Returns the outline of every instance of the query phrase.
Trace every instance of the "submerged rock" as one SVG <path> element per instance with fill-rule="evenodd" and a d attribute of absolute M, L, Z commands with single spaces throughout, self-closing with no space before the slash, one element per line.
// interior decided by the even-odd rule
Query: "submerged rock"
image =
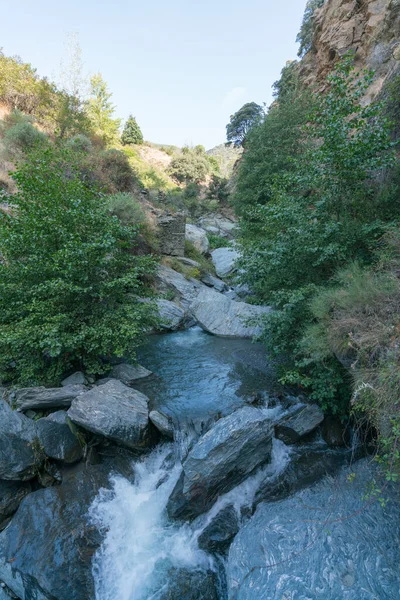
<path fill-rule="evenodd" d="M 73 463 L 81 459 L 83 455 L 82 447 L 78 439 L 71 429 L 66 411 L 58 411 L 45 418 L 39 419 L 36 424 L 38 437 L 40 444 L 46 455 L 50 458 L 68 463 Z"/>
<path fill-rule="evenodd" d="M 86 392 L 87 388 L 83 385 L 77 384 L 75 385 L 69 385 L 59 388 L 54 388 L 36 387 L 19 389 L 15 391 L 12 399 L 15 407 L 22 411 L 33 409 L 45 410 L 55 408 L 62 408 L 69 407 L 73 399 Z"/>
<path fill-rule="evenodd" d="M 236 302 L 210 288 L 205 288 L 199 294 L 190 307 L 191 313 L 202 328 L 212 334 L 227 337 L 234 337 L 251 338 L 260 334 L 261 330 L 258 322 L 263 315 L 268 314 L 272 309 L 269 307 L 250 305 L 243 302 Z M 250 319 L 252 323 L 248 322 Z"/>
<path fill-rule="evenodd" d="M 224 553 L 227 549 L 239 530 L 239 520 L 237 512 L 233 505 L 228 505 L 219 512 L 203 530 L 198 539 L 198 544 L 200 548 L 208 552 Z"/>
<path fill-rule="evenodd" d="M 301 438 L 310 433 L 324 420 L 324 416 L 320 407 L 314 404 L 310 405 L 301 406 L 294 411 L 284 417 L 276 424 L 275 429 L 276 437 L 286 443 L 290 444 L 298 442 Z"/>
<path fill-rule="evenodd" d="M 170 418 L 159 411 L 155 410 L 152 410 L 149 415 L 150 420 L 159 432 L 166 437 L 173 439 L 174 437 L 174 430 L 172 422 Z"/>
<path fill-rule="evenodd" d="M 132 385 L 138 380 L 152 375 L 152 372 L 140 365 L 132 365 L 128 363 L 122 363 L 115 366 L 112 370 L 110 376 L 111 378 L 120 380 L 127 385 Z"/>
<path fill-rule="evenodd" d="M 227 247 L 217 248 L 211 253 L 212 261 L 215 267 L 217 275 L 222 278 L 230 274 L 235 270 L 236 266 L 236 262 L 240 256 L 239 252 L 233 248 Z"/>
<path fill-rule="evenodd" d="M 162 299 L 158 299 L 157 302 L 158 312 L 160 320 L 160 328 L 167 330 L 174 331 L 178 329 L 184 325 L 186 315 L 185 311 L 174 302 Z"/>
<path fill-rule="evenodd" d="M 242 481 L 260 465 L 270 461 L 272 444 L 272 428 L 270 418 L 258 409 L 250 407 L 244 407 L 226 417 L 219 420 L 213 428 L 203 435 L 189 453 L 183 465 L 183 472 L 170 497 L 167 506 L 168 514 L 173 518 L 192 518 L 208 510 L 219 495 L 227 492 Z"/>
<path fill-rule="evenodd" d="M 209 243 L 206 231 L 198 226 L 191 224 L 186 224 L 185 231 L 185 239 L 193 244 L 197 250 L 203 254 L 207 253 L 209 249 Z"/>
<path fill-rule="evenodd" d="M 103 385 L 98 386 L 74 400 L 67 414 L 72 422 L 93 433 L 104 437 L 118 444 L 137 450 L 143 449 L 149 444 L 150 438 L 148 399 L 144 394 L 125 385 L 120 380 L 112 379 Z"/>
<path fill-rule="evenodd" d="M 28 480 L 34 477 L 43 460 L 40 450 L 37 443 L 37 436 L 35 423 L 24 415 L 12 410 L 11 408 L 4 400 L 0 399 L 0 479 L 11 480 Z"/>

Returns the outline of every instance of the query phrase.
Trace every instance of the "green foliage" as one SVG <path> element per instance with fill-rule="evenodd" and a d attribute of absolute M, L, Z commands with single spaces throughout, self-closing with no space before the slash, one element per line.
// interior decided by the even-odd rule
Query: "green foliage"
<path fill-rule="evenodd" d="M 234 169 L 235 165 L 241 156 L 242 154 L 242 147 L 236 147 L 230 144 L 222 144 L 212 149 L 207 152 L 208 155 L 214 157 L 218 163 L 220 176 L 223 178 L 228 179 L 232 176 Z"/>
<path fill-rule="evenodd" d="M 307 0 L 307 2 L 302 22 L 301 27 L 296 39 L 296 42 L 300 44 L 298 55 L 299 57 L 303 57 L 312 47 L 313 36 L 314 30 L 314 14 L 315 10 L 321 7 L 325 2 L 325 0 Z"/>
<path fill-rule="evenodd" d="M 89 153 L 93 151 L 93 145 L 89 137 L 83 134 L 78 134 L 68 139 L 66 143 L 66 147 L 71 150 L 85 153 Z"/>
<path fill-rule="evenodd" d="M 46 142 L 47 136 L 36 128 L 32 124 L 29 120 L 24 120 L 19 118 L 18 116 L 19 122 L 7 129 L 4 134 L 4 144 L 6 153 L 10 159 L 18 159 L 25 153 L 30 151 L 37 146 Z"/>
<path fill-rule="evenodd" d="M 143 144 L 143 135 L 139 126 L 135 118 L 131 114 L 125 124 L 121 137 L 121 141 L 123 145 L 136 144 Z"/>
<path fill-rule="evenodd" d="M 228 179 L 223 178 L 216 174 L 213 174 L 207 190 L 207 197 L 212 200 L 216 200 L 220 204 L 227 204 L 230 193 L 228 187 Z"/>
<path fill-rule="evenodd" d="M 0 380 L 22 384 L 55 383 L 65 370 L 78 366 L 90 373 L 104 372 L 104 361 L 114 355 L 125 356 L 133 353 L 143 333 L 153 324 L 152 305 L 141 300 L 147 293 L 143 279 L 152 271 L 154 263 L 151 257 L 136 257 L 128 252 L 135 242 L 137 231 L 136 227 L 122 225 L 118 219 L 110 216 L 105 200 L 98 192 L 82 181 L 74 156 L 66 151 L 49 147 L 32 155 L 13 175 L 19 190 L 10 200 L 14 208 L 11 214 L 0 213 L 0 251 L 3 259 L 0 265 Z"/>
<path fill-rule="evenodd" d="M 136 178 L 125 153 L 115 149 L 111 149 L 89 154 L 86 158 L 82 157 L 80 163 L 84 172 L 85 170 L 88 181 L 97 182 L 104 192 L 111 194 L 119 192 L 130 192 L 134 186 Z"/>
<path fill-rule="evenodd" d="M 235 114 L 231 115 L 229 124 L 226 127 L 227 141 L 237 147 L 243 146 L 251 129 L 261 121 L 264 115 L 264 111 L 262 106 L 258 105 L 254 102 L 243 105 Z"/>
<path fill-rule="evenodd" d="M 115 108 L 111 101 L 112 94 L 108 90 L 107 84 L 103 79 L 100 72 L 91 78 L 91 90 L 90 97 L 87 103 L 86 112 L 91 124 L 92 129 L 95 135 L 102 140 L 105 145 L 111 146 L 117 142 L 119 138 L 119 128 L 121 123 L 120 119 L 113 118 Z"/>
<path fill-rule="evenodd" d="M 209 243 L 210 247 L 210 251 L 211 251 L 217 248 L 226 247 L 230 247 L 231 243 L 228 239 L 218 235 L 208 233 L 207 236 Z"/>
<path fill-rule="evenodd" d="M 208 156 L 202 146 L 198 146 L 194 148 L 184 147 L 181 154 L 173 159 L 171 162 L 169 170 L 171 176 L 179 182 L 188 184 L 193 183 L 198 184 L 205 181 L 207 176 L 217 170 L 218 166 L 216 162 L 212 157 Z"/>
<path fill-rule="evenodd" d="M 126 225 L 142 225 L 147 221 L 142 207 L 133 194 L 124 192 L 121 192 L 108 196 L 108 206 L 111 214 L 117 216 L 122 223 Z"/>
<path fill-rule="evenodd" d="M 186 240 L 185 243 L 185 257 L 189 258 L 197 262 L 200 266 L 199 271 L 200 269 L 200 275 L 205 275 L 203 274 L 210 273 L 215 274 L 215 268 L 211 260 L 207 259 L 190 241 Z"/>

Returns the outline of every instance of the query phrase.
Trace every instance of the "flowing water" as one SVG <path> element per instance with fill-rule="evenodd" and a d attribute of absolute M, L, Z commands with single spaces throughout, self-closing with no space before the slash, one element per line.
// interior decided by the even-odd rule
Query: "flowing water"
<path fill-rule="evenodd" d="M 135 479 L 133 483 L 119 476 L 113 478 L 111 490 L 103 490 L 92 505 L 89 518 L 104 531 L 104 542 L 94 558 L 93 567 L 96 584 L 96 600 L 186 600 L 186 596 L 168 595 L 168 579 L 181 569 L 209 573 L 218 572 L 218 600 L 341 600 L 400 599 L 400 578 L 395 576 L 393 558 L 400 559 L 397 519 L 391 530 L 396 541 L 385 547 L 385 540 L 379 545 L 380 553 L 374 562 L 375 546 L 367 543 L 369 525 L 373 534 L 378 536 L 386 517 L 375 502 L 359 539 L 346 540 L 346 521 L 340 532 L 340 538 L 332 543 L 323 536 L 308 548 L 307 514 L 328 502 L 332 483 L 326 482 L 305 491 L 275 503 L 261 502 L 252 518 L 251 513 L 260 490 L 276 483 L 299 452 L 274 439 L 271 462 L 226 494 L 220 496 L 210 511 L 190 523 L 171 522 L 166 515 L 167 501 L 182 471 L 180 460 L 193 441 L 218 418 L 253 400 L 256 394 L 264 400 L 264 410 L 273 420 L 284 411 L 281 405 L 268 406 L 268 399 L 278 391 L 270 365 L 266 361 L 263 348 L 248 341 L 216 338 L 194 328 L 185 332 L 153 337 L 140 353 L 140 361 L 156 374 L 141 384 L 141 389 L 150 397 L 152 406 L 172 416 L 179 433 L 177 442 L 161 444 L 151 453 L 135 464 Z M 215 557 L 201 550 L 198 545 L 199 535 L 218 513 L 229 505 L 233 505 L 242 525 L 227 557 Z M 336 499 L 341 515 L 354 509 L 363 492 L 357 488 L 358 492 L 342 493 L 340 502 Z M 372 565 L 375 569 L 378 594 L 374 596 L 373 581 L 368 582 L 368 594 L 363 592 L 365 577 L 357 587 L 357 572 L 367 573 Z M 305 445 L 300 451 L 308 452 L 310 447 L 324 453 L 324 444 L 318 439 Z M 209 600 L 216 595 L 198 595 L 192 589 L 190 600 Z M 263 567 L 268 561 L 280 564 L 268 570 Z M 354 539 L 354 523 L 348 530 Z M 303 551 L 297 556 L 296 545 Z M 320 495 L 312 495 L 314 488 Z"/>

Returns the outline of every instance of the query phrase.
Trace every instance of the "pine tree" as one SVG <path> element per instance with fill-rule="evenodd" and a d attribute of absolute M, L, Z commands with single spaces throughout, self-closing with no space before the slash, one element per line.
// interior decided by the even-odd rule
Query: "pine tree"
<path fill-rule="evenodd" d="M 139 126 L 136 120 L 136 118 L 130 115 L 124 127 L 122 135 L 121 140 L 124 145 L 133 144 L 139 144 L 143 143 L 143 135 Z"/>

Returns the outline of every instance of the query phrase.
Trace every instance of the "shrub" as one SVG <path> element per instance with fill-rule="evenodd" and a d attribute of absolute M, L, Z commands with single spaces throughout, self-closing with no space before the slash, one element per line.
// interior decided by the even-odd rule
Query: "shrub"
<path fill-rule="evenodd" d="M 92 157 L 94 164 L 96 177 L 105 190 L 110 193 L 125 192 L 130 192 L 135 184 L 136 180 L 134 173 L 130 166 L 127 156 L 121 151 L 113 149 L 103 151 Z"/>
<path fill-rule="evenodd" d="M 210 251 L 211 251 L 217 248 L 226 247 L 230 247 L 231 243 L 228 239 L 218 235 L 208 233 L 207 236 L 210 246 Z"/>
<path fill-rule="evenodd" d="M 23 384 L 56 383 L 64 370 L 79 367 L 90 373 L 103 373 L 105 361 L 113 355 L 125 356 L 133 353 L 142 335 L 153 324 L 152 305 L 141 300 L 148 293 L 143 280 L 152 272 L 154 261 L 149 257 L 135 257 L 128 252 L 137 237 L 137 228 L 122 225 L 117 218 L 111 218 L 104 199 L 93 187 L 82 181 L 76 160 L 68 151 L 48 147 L 33 154 L 13 175 L 19 190 L 10 200 L 15 209 L 11 214 L 0 213 L 0 251 L 4 259 L 0 264 L 0 380 Z"/>
<path fill-rule="evenodd" d="M 298 53 L 298 57 L 303 57 L 312 47 L 313 36 L 314 32 L 314 14 L 315 10 L 321 7 L 325 2 L 325 0 L 308 0 L 306 6 L 300 30 L 297 36 L 296 40 L 300 45 Z"/>
<path fill-rule="evenodd" d="M 85 153 L 90 153 L 93 149 L 93 145 L 90 139 L 86 135 L 82 134 L 77 135 L 72 137 L 68 139 L 66 143 L 66 147 L 72 150 Z"/>
<path fill-rule="evenodd" d="M 21 157 L 21 155 L 30 151 L 37 146 L 45 142 L 47 138 L 47 136 L 34 127 L 30 122 L 21 120 L 21 121 L 9 128 L 4 135 L 4 143 L 7 154 L 14 159 Z"/>
<path fill-rule="evenodd" d="M 119 219 L 123 224 L 136 225 L 143 224 L 147 221 L 142 207 L 132 193 L 121 192 L 108 196 L 108 206 L 111 213 L 119 218 Z"/>

